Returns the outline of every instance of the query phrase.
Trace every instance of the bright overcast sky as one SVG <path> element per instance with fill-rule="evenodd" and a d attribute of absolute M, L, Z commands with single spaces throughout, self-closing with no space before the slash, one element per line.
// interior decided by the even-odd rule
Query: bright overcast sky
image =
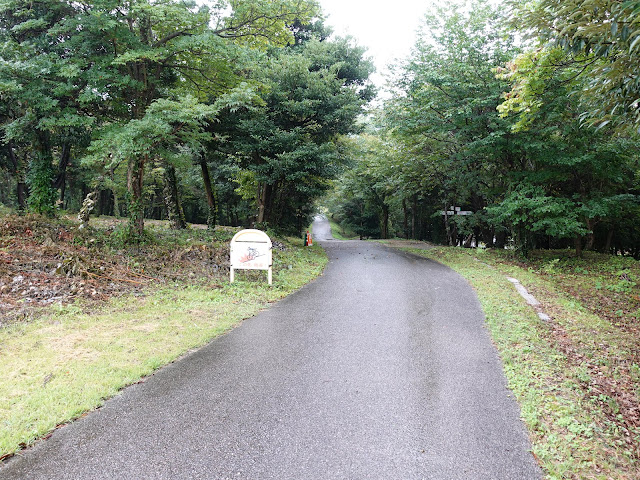
<path fill-rule="evenodd" d="M 389 1 L 373 0 L 319 0 L 327 19 L 326 23 L 334 28 L 335 34 L 342 36 L 349 34 L 354 37 L 359 45 L 368 48 L 367 55 L 373 58 L 377 71 L 372 79 L 377 86 L 383 87 L 386 67 L 396 59 L 403 59 L 408 55 L 415 42 L 415 33 L 431 2 L 423 0 L 393 0 Z"/>

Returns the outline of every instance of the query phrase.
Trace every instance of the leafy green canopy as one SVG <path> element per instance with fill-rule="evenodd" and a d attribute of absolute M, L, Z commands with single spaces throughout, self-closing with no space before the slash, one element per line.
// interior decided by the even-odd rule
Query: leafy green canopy
<path fill-rule="evenodd" d="M 522 72 L 514 77 L 516 83 L 512 96 L 521 98 L 516 102 L 516 110 L 527 114 L 528 110 L 537 108 L 540 89 L 545 87 L 539 81 L 559 70 L 569 68 L 580 81 L 575 83 L 574 93 L 580 97 L 582 119 L 592 124 L 601 125 L 612 123 L 622 128 L 640 129 L 640 79 L 637 74 L 640 63 L 640 1 L 600 0 L 596 1 L 574 0 L 539 0 L 532 2 L 512 1 L 514 19 L 512 24 L 540 40 L 537 52 L 516 63 L 516 67 L 524 67 Z M 536 67 L 531 69 L 528 64 L 533 61 Z M 560 48 L 563 55 L 558 52 L 554 47 Z"/>
<path fill-rule="evenodd" d="M 206 106 L 223 97 L 231 103 L 253 98 L 241 78 L 254 57 L 250 49 L 264 49 L 268 44 L 283 45 L 296 41 L 289 25 L 307 23 L 320 12 L 313 0 L 243 1 L 217 2 L 210 7 L 197 6 L 195 2 L 133 0 L 126 2 L 100 0 L 89 3 L 76 2 L 8 0 L 0 4 L 0 85 L 2 141 L 12 150 L 20 149 L 39 173 L 40 187 L 31 189 L 32 201 L 39 211 L 53 211 L 51 184 L 52 169 L 34 166 L 38 162 L 50 162 L 55 154 L 75 149 L 78 156 L 82 154 L 88 137 L 94 140 L 89 160 L 114 169 L 121 161 L 128 165 L 127 183 L 137 229 L 143 228 L 140 205 L 145 163 L 149 156 L 158 155 L 168 139 L 196 148 L 202 142 L 204 117 L 214 115 L 220 108 Z M 155 140 L 164 135 L 168 136 L 161 143 Z M 195 111 L 195 118 L 187 119 Z"/>
<path fill-rule="evenodd" d="M 354 226 L 368 224 L 372 213 L 382 226 L 388 216 L 396 232 L 437 241 L 446 236 L 449 243 L 471 245 L 472 238 L 487 245 L 503 246 L 508 237 L 523 254 L 535 246 L 590 248 L 628 250 L 635 242 L 628 230 L 628 213 L 637 208 L 637 138 L 615 134 L 610 125 L 599 130 L 582 128 L 581 117 L 584 101 L 577 93 L 584 71 L 595 60 L 583 53 L 567 62 L 566 52 L 560 48 L 544 48 L 520 54 L 502 11 L 481 0 L 468 7 L 437 8 L 425 18 L 425 25 L 411 56 L 400 66 L 394 98 L 385 104 L 384 125 L 380 137 L 387 147 L 375 162 L 362 153 L 361 160 L 338 186 L 338 198 L 334 198 L 334 208 Z M 452 205 L 470 211 L 471 215 L 443 215 Z"/>
<path fill-rule="evenodd" d="M 356 120 L 365 104 L 375 93 L 366 80 L 372 69 L 371 62 L 363 58 L 364 49 L 354 46 L 350 39 L 322 40 L 311 38 L 295 46 L 271 51 L 264 61 L 256 67 L 250 79 L 264 86 L 259 92 L 260 105 L 222 119 L 222 123 L 227 126 L 226 135 L 230 137 L 230 143 L 220 146 L 236 158 L 243 170 L 240 180 L 241 190 L 246 196 L 255 198 L 258 207 L 257 222 L 297 232 L 307 226 L 314 202 L 329 186 L 328 181 L 338 174 L 344 161 L 340 137 L 358 131 Z"/>
<path fill-rule="evenodd" d="M 430 215 L 454 205 L 480 212 L 506 189 L 508 181 L 505 174 L 521 161 L 521 146 L 512 139 L 509 122 L 501 118 L 495 110 L 502 93 L 509 84 L 495 77 L 494 68 L 512 58 L 516 51 L 513 46 L 513 40 L 502 30 L 500 12 L 487 2 L 476 2 L 471 10 L 456 5 L 451 9 L 437 8 L 425 17 L 424 26 L 411 56 L 403 67 L 396 96 L 385 108 L 387 123 L 395 138 L 413 153 L 414 159 L 408 159 L 407 169 L 413 171 L 413 177 L 423 179 L 415 191 L 426 197 L 435 194 L 436 204 L 430 204 Z M 481 228 L 490 229 L 479 217 L 455 220 L 462 226 L 476 220 Z M 454 242 L 455 232 L 450 228 L 450 242 Z"/>

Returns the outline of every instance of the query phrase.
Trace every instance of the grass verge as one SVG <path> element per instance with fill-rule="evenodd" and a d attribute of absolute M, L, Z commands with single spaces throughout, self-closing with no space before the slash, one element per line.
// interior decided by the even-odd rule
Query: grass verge
<path fill-rule="evenodd" d="M 360 238 L 355 233 L 343 227 L 333 220 L 329 219 L 330 226 L 332 235 L 334 239 L 339 240 L 353 240 Z"/>
<path fill-rule="evenodd" d="M 507 258 L 504 252 L 442 248 L 427 250 L 406 248 L 413 253 L 431 258 L 451 267 L 467 279 L 476 291 L 486 315 L 488 329 L 502 359 L 507 380 L 521 407 L 522 417 L 529 431 L 534 454 L 549 480 L 568 479 L 611 479 L 628 480 L 640 478 L 640 428 L 638 422 L 640 391 L 640 339 L 631 322 L 617 321 L 599 313 L 602 309 L 581 300 L 588 285 L 581 285 L 581 277 L 567 276 L 563 261 L 548 258 L 542 263 L 534 261 L 527 264 Z M 552 317 L 550 323 L 540 320 L 533 308 L 526 304 L 506 278 L 507 275 L 516 278 L 542 302 L 542 309 Z M 604 259 L 572 259 L 578 272 L 583 272 L 592 279 L 599 264 L 601 280 L 612 264 L 620 264 L 620 259 L 608 257 Z M 626 273 L 627 277 L 639 267 L 636 262 Z M 610 292 L 616 293 L 619 287 L 613 287 Z M 615 281 L 606 284 L 616 285 Z"/>
<path fill-rule="evenodd" d="M 288 239 L 285 251 L 274 252 L 274 286 L 267 286 L 265 272 L 238 272 L 234 284 L 223 282 L 211 285 L 189 285 L 180 282 L 134 293 L 111 301 L 85 314 L 82 302 L 51 308 L 49 312 L 30 322 L 14 323 L 0 330 L 0 458 L 9 456 L 49 433 L 59 425 L 68 422 L 97 407 L 124 387 L 135 382 L 193 349 L 200 347 L 276 301 L 291 293 L 321 274 L 327 260 L 321 247 L 302 248 L 302 240 Z"/>

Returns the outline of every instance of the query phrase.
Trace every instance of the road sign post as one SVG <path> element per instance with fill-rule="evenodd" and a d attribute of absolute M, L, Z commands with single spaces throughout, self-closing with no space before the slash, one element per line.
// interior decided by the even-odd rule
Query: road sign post
<path fill-rule="evenodd" d="M 457 215 L 466 216 L 471 215 L 474 213 L 471 211 L 465 211 L 461 210 L 461 207 L 457 207 L 451 206 L 448 211 L 443 210 L 439 213 L 444 216 L 453 216 Z"/>
<path fill-rule="evenodd" d="M 272 243 L 268 235 L 260 230 L 247 229 L 239 232 L 235 235 L 231 241 L 230 248 L 230 283 L 234 282 L 236 269 L 257 270 L 267 270 L 268 274 L 268 284 L 272 285 Z"/>

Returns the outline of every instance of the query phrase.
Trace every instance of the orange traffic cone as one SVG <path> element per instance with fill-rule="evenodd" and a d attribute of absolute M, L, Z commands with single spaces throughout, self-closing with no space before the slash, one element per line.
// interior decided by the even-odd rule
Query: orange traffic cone
<path fill-rule="evenodd" d="M 312 246 L 312 239 L 311 235 L 308 230 L 306 233 L 305 240 L 305 246 Z"/>

